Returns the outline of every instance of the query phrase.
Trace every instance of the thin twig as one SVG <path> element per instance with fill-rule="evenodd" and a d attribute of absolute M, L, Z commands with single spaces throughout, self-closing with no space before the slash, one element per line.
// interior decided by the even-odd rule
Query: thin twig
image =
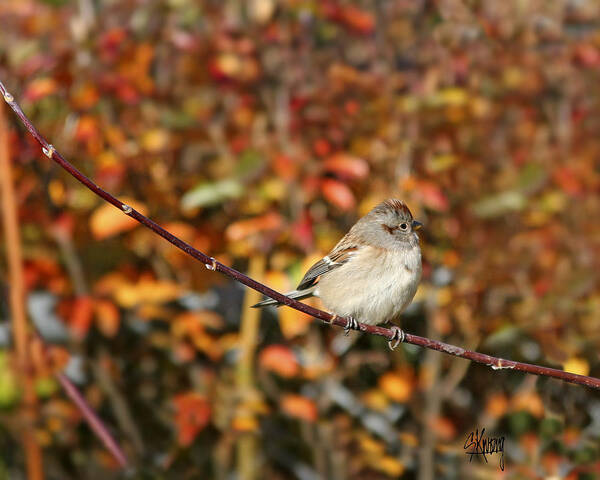
<path fill-rule="evenodd" d="M 103 423 L 86 401 L 81 394 L 68 378 L 63 373 L 56 373 L 56 377 L 71 400 L 75 403 L 90 426 L 105 446 L 117 460 L 122 468 L 128 467 L 128 462 L 124 454 L 116 442 L 112 437 Z"/>
<path fill-rule="evenodd" d="M 96 357 L 92 365 L 92 370 L 101 388 L 107 396 L 109 400 L 117 422 L 121 430 L 128 436 L 132 443 L 138 457 L 143 456 L 145 448 L 142 435 L 133 419 L 133 415 L 125 397 L 113 380 L 105 364 L 105 360 L 109 358 L 109 353 L 103 349 Z"/>
<path fill-rule="evenodd" d="M 5 229 L 7 240 L 7 253 L 10 270 L 11 298 L 11 306 L 16 347 L 19 365 L 24 386 L 24 401 L 28 422 L 32 424 L 37 400 L 34 389 L 27 349 L 27 338 L 28 334 L 24 303 L 24 297 L 25 293 L 22 269 L 22 258 L 17 226 L 16 209 L 12 187 L 12 177 L 8 160 L 8 145 L 4 116 L 4 112 L 0 110 L 0 180 L 3 194 L 2 203 L 4 214 Z M 93 430 L 123 468 L 128 466 L 127 459 L 111 436 L 107 429 L 68 378 L 59 372 L 55 376 L 62 385 L 68 395 L 79 408 Z M 34 479 L 43 479 L 41 456 L 41 451 L 35 439 L 32 426 L 28 425 L 24 432 L 29 478 Z M 1 86 L 2 94 L 6 99 L 5 90 Z"/>
<path fill-rule="evenodd" d="M 178 238 L 147 217 L 120 201 L 97 185 L 65 159 L 39 132 L 23 112 L 12 96 L 0 81 L 0 92 L 32 136 L 37 140 L 46 156 L 57 163 L 80 182 L 100 197 L 143 225 L 150 229 L 189 255 L 205 264 L 208 269 L 220 272 L 249 287 L 285 305 L 310 315 L 327 323 L 345 328 L 348 319 L 336 316 L 290 298 L 276 291 L 232 268 L 221 263 Z M 508 369 L 559 379 L 568 382 L 600 389 L 600 379 L 571 373 L 556 369 L 504 359 L 477 352 L 470 351 L 453 345 L 406 333 L 404 342 L 445 353 L 490 366 L 493 370 Z M 395 332 L 387 328 L 359 323 L 357 328 L 362 332 L 385 337 L 389 340 L 395 339 Z"/>
<path fill-rule="evenodd" d="M 236 370 L 236 388 L 239 396 L 238 401 L 245 403 L 255 390 L 254 367 L 254 360 L 255 352 L 258 342 L 260 322 L 260 312 L 249 307 L 260 300 L 260 294 L 249 289 L 244 297 L 244 311 L 241 318 L 240 333 L 240 354 Z M 237 438 L 237 462 L 240 479 L 251 480 L 257 478 L 258 466 L 257 448 L 258 438 L 254 432 L 244 432 Z M 264 275 L 265 263 L 265 258 L 262 253 L 258 253 L 249 261 L 249 271 L 252 276 L 260 277 Z"/>
<path fill-rule="evenodd" d="M 8 136 L 8 130 L 3 105 L 0 109 L 0 186 L 3 224 L 6 238 L 6 253 L 9 270 L 10 290 L 10 305 L 15 348 L 17 360 L 17 367 L 23 390 L 23 416 L 25 423 L 22 434 L 28 478 L 32 480 L 40 480 L 44 478 L 42 462 L 42 452 L 35 435 L 35 422 L 37 414 L 37 400 L 28 349 L 28 339 L 29 335 L 25 307 L 25 285 L 23 271 L 22 253 L 17 214 L 17 206 L 15 198 L 11 165 L 9 157 Z"/>

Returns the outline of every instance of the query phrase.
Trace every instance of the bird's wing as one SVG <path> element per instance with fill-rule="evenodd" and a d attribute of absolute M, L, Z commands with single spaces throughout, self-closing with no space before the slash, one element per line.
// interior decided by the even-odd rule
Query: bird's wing
<path fill-rule="evenodd" d="M 355 254 L 358 249 L 358 245 L 348 242 L 343 238 L 329 254 L 317 262 L 308 270 L 299 284 L 296 290 L 302 290 L 314 285 L 318 282 L 320 276 L 344 264 Z"/>

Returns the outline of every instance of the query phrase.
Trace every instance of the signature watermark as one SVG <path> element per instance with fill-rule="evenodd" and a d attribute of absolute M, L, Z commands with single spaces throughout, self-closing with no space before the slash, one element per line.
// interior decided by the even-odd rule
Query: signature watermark
<path fill-rule="evenodd" d="M 485 437 L 485 427 L 480 431 L 477 429 L 469 434 L 464 444 L 464 450 L 469 450 L 464 453 L 470 456 L 469 461 L 470 463 L 474 456 L 482 456 L 486 463 L 488 463 L 487 455 L 499 454 L 499 465 L 501 470 L 504 471 L 504 436 L 498 437 Z"/>

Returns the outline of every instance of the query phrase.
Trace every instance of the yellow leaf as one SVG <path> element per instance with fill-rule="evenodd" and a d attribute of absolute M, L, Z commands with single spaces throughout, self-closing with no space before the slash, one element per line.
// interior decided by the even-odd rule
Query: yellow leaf
<path fill-rule="evenodd" d="M 156 128 L 148 131 L 143 135 L 142 139 L 141 144 L 143 148 L 152 153 L 156 153 L 161 151 L 165 149 L 168 145 L 170 139 L 169 132 L 163 129 Z"/>
<path fill-rule="evenodd" d="M 513 410 L 517 411 L 521 410 L 529 412 L 532 415 L 540 419 L 545 414 L 545 408 L 543 403 L 539 395 L 535 392 L 522 392 L 517 394 L 513 397 L 512 402 Z"/>
<path fill-rule="evenodd" d="M 253 432 L 258 431 L 259 425 L 258 421 L 254 415 L 239 415 L 234 417 L 232 421 L 232 427 L 234 431 L 241 432 Z"/>
<path fill-rule="evenodd" d="M 385 394 L 381 390 L 377 389 L 372 389 L 365 392 L 361 397 L 362 400 L 366 406 L 373 410 L 378 411 L 384 411 L 389 405 L 389 401 Z"/>
<path fill-rule="evenodd" d="M 361 433 L 359 436 L 359 444 L 362 451 L 367 454 L 378 457 L 384 454 L 385 450 L 385 445 L 380 441 L 376 440 L 371 436 L 365 433 Z"/>
<path fill-rule="evenodd" d="M 175 283 L 163 280 L 142 279 L 134 283 L 124 283 L 114 292 L 117 303 L 124 308 L 129 308 L 143 303 L 158 304 L 174 300 L 180 296 L 180 287 Z"/>
<path fill-rule="evenodd" d="M 447 88 L 438 93 L 439 97 L 442 104 L 450 106 L 461 106 L 465 104 L 468 100 L 468 96 L 467 91 L 461 88 Z"/>
<path fill-rule="evenodd" d="M 590 368 L 589 363 L 585 359 L 577 357 L 573 357 L 568 359 L 563 366 L 564 371 L 580 375 L 588 376 Z"/>
<path fill-rule="evenodd" d="M 291 308 L 284 307 L 279 309 L 279 321 L 281 332 L 286 339 L 290 339 L 303 334 L 307 331 L 310 325 L 313 321 L 312 317 L 308 315 Z"/>
<path fill-rule="evenodd" d="M 134 228 L 139 222 L 129 217 L 122 211 L 110 204 L 104 203 L 93 212 L 90 218 L 90 228 L 95 239 L 100 240 L 110 237 L 122 232 L 128 231 Z M 128 198 L 123 198 L 122 201 L 142 214 L 146 214 L 146 207 L 139 202 Z"/>
<path fill-rule="evenodd" d="M 405 468 L 403 463 L 399 460 L 391 456 L 382 456 L 375 464 L 378 469 L 384 472 L 388 475 L 394 478 L 401 476 Z"/>

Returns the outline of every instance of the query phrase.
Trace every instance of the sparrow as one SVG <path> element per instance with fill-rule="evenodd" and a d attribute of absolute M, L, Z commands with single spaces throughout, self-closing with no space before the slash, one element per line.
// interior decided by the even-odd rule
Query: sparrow
<path fill-rule="evenodd" d="M 349 318 L 345 328 L 346 335 L 351 330 L 358 330 L 358 322 L 370 325 L 376 325 L 397 319 L 412 301 L 420 281 L 422 272 L 421 252 L 417 230 L 423 225 L 414 219 L 407 205 L 399 199 L 388 199 L 379 204 L 358 221 L 327 255 L 310 267 L 295 290 L 286 294 L 290 298 L 299 300 L 313 296 L 320 297 L 326 309 L 336 316 Z M 398 327 L 392 326 L 395 334 L 389 344 L 392 349 L 403 340 L 404 334 Z M 271 298 L 253 305 L 254 308 L 282 304 Z M 397 342 L 392 346 L 394 338 Z"/>

